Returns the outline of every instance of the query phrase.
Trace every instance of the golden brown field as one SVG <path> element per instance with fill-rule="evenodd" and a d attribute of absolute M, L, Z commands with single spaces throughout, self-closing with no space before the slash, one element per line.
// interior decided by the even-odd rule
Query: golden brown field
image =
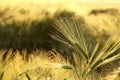
<path fill-rule="evenodd" d="M 120 78 L 120 1 L 115 0 L 115 1 L 111 0 L 111 2 L 96 0 L 81 1 L 77 0 L 50 0 L 52 1 L 46 0 L 1 0 L 0 3 L 0 80 L 119 80 Z"/>

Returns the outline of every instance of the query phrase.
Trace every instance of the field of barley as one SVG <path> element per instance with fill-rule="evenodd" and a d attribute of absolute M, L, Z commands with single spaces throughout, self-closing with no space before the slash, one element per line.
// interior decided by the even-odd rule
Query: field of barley
<path fill-rule="evenodd" d="M 113 3 L 112 0 L 108 4 L 107 0 L 102 2 L 103 1 L 90 0 L 86 1 L 72 0 L 71 1 L 67 0 L 51 0 L 50 2 L 47 0 L 1 0 L 0 3 L 0 80 L 120 80 L 120 2 L 116 0 Z"/>

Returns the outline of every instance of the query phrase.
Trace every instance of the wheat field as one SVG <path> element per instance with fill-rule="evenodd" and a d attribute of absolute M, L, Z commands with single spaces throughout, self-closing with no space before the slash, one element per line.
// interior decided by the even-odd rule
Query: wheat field
<path fill-rule="evenodd" d="M 111 0 L 111 2 L 106 1 L 94 0 L 83 1 L 75 0 L 50 0 L 52 1 L 44 0 L 1 0 L 0 3 L 0 80 L 120 80 L 120 2 L 116 0 L 115 1 Z"/>

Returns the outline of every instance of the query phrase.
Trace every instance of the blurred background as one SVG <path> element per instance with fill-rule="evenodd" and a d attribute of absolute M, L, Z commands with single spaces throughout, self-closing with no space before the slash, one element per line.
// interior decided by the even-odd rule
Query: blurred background
<path fill-rule="evenodd" d="M 53 48 L 53 47 L 56 48 L 58 47 L 58 42 L 54 43 L 55 41 L 49 37 L 49 33 L 50 34 L 56 31 L 52 28 L 54 22 L 54 18 L 57 16 L 64 16 L 68 15 L 72 16 L 76 16 L 82 19 L 82 23 L 86 25 L 89 31 L 84 32 L 87 33 L 88 33 L 90 38 L 90 35 L 96 39 L 97 40 L 102 40 L 98 38 L 105 38 L 109 36 L 112 33 L 120 30 L 120 0 L 69 0 L 43 0 L 0 0 L 0 48 L 3 49 L 8 49 L 10 48 L 22 50 L 22 49 L 26 48 L 29 50 L 35 49 L 37 48 L 49 50 Z"/>

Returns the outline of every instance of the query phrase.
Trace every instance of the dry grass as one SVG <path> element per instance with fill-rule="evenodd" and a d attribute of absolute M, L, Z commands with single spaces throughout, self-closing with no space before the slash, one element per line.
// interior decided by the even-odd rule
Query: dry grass
<path fill-rule="evenodd" d="M 25 51 L 27 50 L 23 50 L 21 54 L 19 50 L 18 52 L 17 49 L 14 53 L 12 49 L 8 50 L 8 52 L 5 51 L 7 50 L 1 50 L 0 55 L 1 53 L 0 58 L 0 75 L 1 75 L 0 79 L 5 80 L 16 80 L 14 79 L 23 80 L 63 80 L 65 78 L 70 78 L 70 72 L 69 68 L 68 70 L 61 67 L 68 65 L 69 67 L 70 63 L 69 66 L 64 59 L 59 55 L 54 56 L 54 58 L 52 55 L 51 57 L 48 55 L 55 54 L 51 51 L 49 52 L 37 50 L 32 52 L 33 53 L 29 55 L 29 58 L 26 58 L 27 54 L 29 54 Z M 2 54 L 4 55 L 6 52 L 7 54 L 6 58 L 3 60 L 2 61 L 3 57 Z M 60 75 L 64 73 L 66 73 L 63 78 L 62 76 L 63 75 Z M 12 57 L 13 55 L 13 59 Z M 50 58 L 52 57 L 52 59 Z"/>
<path fill-rule="evenodd" d="M 9 52 L 5 52 L 8 50 L 1 50 L 0 53 L 1 54 L 0 57 L 0 79 L 3 80 L 35 80 L 78 80 L 76 74 L 74 72 L 74 67 L 68 63 L 70 62 L 68 61 L 66 61 L 58 52 L 57 55 L 54 55 L 54 51 L 49 51 L 49 52 L 37 50 L 32 52 L 33 53 L 29 55 L 29 58 L 24 57 L 28 54 L 25 49 L 24 51 L 23 49 L 22 54 L 22 56 L 19 50 L 18 52 L 17 49 L 14 53 L 12 49 L 11 49 L 7 51 Z M 113 70 L 115 71 L 110 73 L 112 74 L 107 74 L 107 75 L 103 77 L 101 76 L 97 73 L 96 74 L 95 80 L 113 80 L 119 80 L 119 75 L 120 73 L 118 68 L 117 70 Z M 2 61 L 3 57 L 2 54 L 5 55 L 3 54 L 7 53 L 7 57 L 3 60 Z M 78 63 L 79 62 L 79 57 L 74 55 L 74 56 Z M 88 80 L 94 80 L 90 76 Z M 11 58 L 12 56 L 13 54 L 13 58 Z M 78 64 L 76 65 L 79 66 Z M 51 54 L 51 58 L 50 56 Z M 33 55 L 34 54 L 36 55 Z"/>
<path fill-rule="evenodd" d="M 30 53 L 28 53 L 25 49 L 21 51 L 18 50 L 14 51 L 10 48 L 9 50 L 5 49 L 0 50 L 0 80 L 51 80 L 77 80 L 81 79 L 77 77 L 79 77 L 75 72 L 80 73 L 80 77 L 82 72 L 83 71 L 84 72 L 86 62 L 85 59 L 86 58 L 90 57 L 90 59 L 88 59 L 92 64 L 93 62 L 92 66 L 94 66 L 98 59 L 99 61 L 100 59 L 96 57 L 101 57 L 104 59 L 103 63 L 107 63 L 115 58 L 115 59 L 118 58 L 118 55 L 113 57 L 112 59 L 110 56 L 108 60 L 105 59 L 107 58 L 109 54 L 108 53 L 112 54 L 111 52 L 114 52 L 119 46 L 115 49 L 116 46 L 119 39 L 120 39 L 120 35 L 118 35 L 118 38 L 113 42 L 117 43 L 111 47 L 110 46 L 112 42 L 108 41 L 109 45 L 105 45 L 100 53 L 94 58 L 93 59 L 94 54 L 96 54 L 99 47 L 99 43 L 95 45 L 93 50 L 92 47 L 93 55 L 88 54 L 88 50 L 84 54 L 84 51 L 82 56 L 86 56 L 84 59 L 80 59 L 80 57 L 79 56 L 74 54 L 74 57 L 73 55 L 75 61 L 76 67 L 70 64 L 70 62 L 64 59 L 58 52 L 52 51 L 47 52 L 45 51 L 37 50 Z M 74 2 L 70 2 L 68 1 L 64 2 L 64 0 L 56 2 L 52 2 L 50 3 L 46 1 L 42 1 L 39 3 L 40 0 L 35 1 L 37 2 L 32 3 L 33 0 L 29 0 L 32 2 L 28 3 L 27 4 L 27 0 L 23 5 L 22 0 L 21 3 L 17 0 L 16 1 L 16 2 L 8 4 L 7 5 L 5 1 L 0 1 L 0 15 L 3 14 L 2 15 L 1 19 L 0 17 L 0 25 L 5 26 L 6 24 L 10 24 L 14 22 L 14 21 L 19 22 L 25 22 L 29 24 L 27 25 L 29 26 L 32 21 L 38 21 L 42 20 L 45 16 L 52 18 L 54 13 L 58 10 L 63 11 L 61 10 L 66 10 L 74 12 L 76 16 L 82 15 L 85 19 L 87 24 L 87 26 L 93 34 L 94 36 L 99 37 L 103 37 L 100 35 L 105 35 L 105 39 L 106 38 L 106 34 L 109 35 L 114 32 L 119 32 L 120 28 L 119 29 L 120 25 L 119 22 L 120 14 L 112 15 L 107 14 L 93 15 L 88 15 L 89 11 L 94 8 L 98 9 L 99 8 L 105 9 L 106 8 L 113 8 L 113 5 L 102 6 L 100 5 L 92 5 L 92 7 L 91 8 L 89 4 L 83 5 L 84 4 L 79 5 L 78 3 Z M 119 80 L 120 76 L 119 67 L 118 69 L 114 69 L 113 72 L 106 72 L 109 73 L 104 76 L 100 73 L 89 70 L 89 69 L 91 65 L 89 63 L 88 66 L 88 72 L 90 71 L 92 74 L 85 80 Z M 73 40 L 73 44 L 80 44 L 80 47 L 75 49 L 77 49 L 80 53 L 79 49 L 83 48 L 85 49 L 82 50 L 87 50 L 85 40 L 78 41 L 82 38 L 79 38 L 78 37 L 79 30 L 74 31 L 70 30 L 66 27 L 68 33 L 67 34 L 65 30 L 64 33 L 71 41 L 72 42 Z M 119 5 L 115 5 L 114 8 L 118 8 L 119 10 L 120 6 Z M 98 41 L 102 41 L 103 38 L 98 38 Z M 75 33 L 73 32 L 78 32 L 76 35 L 72 35 Z M 74 24 L 72 25 L 77 25 L 74 23 L 77 23 L 73 20 Z M 69 26 L 69 21 L 66 21 Z M 62 31 L 64 27 L 59 30 Z M 102 63 L 95 67 L 102 65 Z M 103 53 L 107 53 L 107 55 L 103 54 Z M 1 14 L 3 13 L 1 12 L 5 12 L 6 13 Z M 74 45 L 78 47 L 79 45 Z M 75 67 L 76 69 L 78 71 L 75 71 Z M 62 25 L 66 25 L 65 23 Z M 107 52 L 106 48 L 107 50 L 108 48 L 108 52 Z M 54 52 L 56 53 L 58 54 L 54 54 Z M 80 63 L 81 65 L 77 64 Z M 60 24 L 60 22 L 57 23 Z M 74 33 L 70 34 L 72 32 Z M 14 4 L 17 3 L 19 4 Z M 115 36 L 117 35 L 112 35 Z M 75 40 L 76 37 L 77 39 Z M 111 40 L 113 39 L 112 37 Z M 110 52 L 109 49 L 111 50 Z"/>

